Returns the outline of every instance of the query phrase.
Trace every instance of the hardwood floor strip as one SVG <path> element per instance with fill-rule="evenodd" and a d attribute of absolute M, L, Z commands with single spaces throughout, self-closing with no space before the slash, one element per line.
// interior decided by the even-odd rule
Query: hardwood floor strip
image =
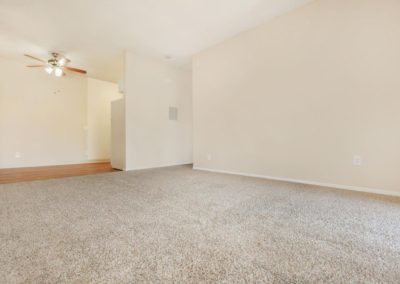
<path fill-rule="evenodd" d="M 110 162 L 104 163 L 92 163 L 88 164 L 66 165 L 53 166 L 35 167 L 22 168 L 0 169 L 0 184 L 13 183 L 27 181 L 42 180 L 85 175 L 101 173 L 117 171 L 112 168 Z"/>

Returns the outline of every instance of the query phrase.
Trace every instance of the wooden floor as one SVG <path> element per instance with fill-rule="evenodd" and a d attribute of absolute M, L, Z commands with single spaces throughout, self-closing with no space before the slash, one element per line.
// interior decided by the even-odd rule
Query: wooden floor
<path fill-rule="evenodd" d="M 92 163 L 90 164 L 67 165 L 57 166 L 34 167 L 26 168 L 0 169 L 0 184 L 11 183 L 26 181 L 42 180 L 58 178 L 85 175 L 116 171 L 112 168 L 110 163 Z"/>

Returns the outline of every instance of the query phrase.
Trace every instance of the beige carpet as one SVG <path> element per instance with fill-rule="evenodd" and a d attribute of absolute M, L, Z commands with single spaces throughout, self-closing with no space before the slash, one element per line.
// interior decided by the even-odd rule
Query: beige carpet
<path fill-rule="evenodd" d="M 400 283 L 400 200 L 302 185 L 195 171 L 186 166 L 137 172 L 122 172 L 72 178 L 5 185 L 0 185 L 0 283 L 219 283 Z"/>

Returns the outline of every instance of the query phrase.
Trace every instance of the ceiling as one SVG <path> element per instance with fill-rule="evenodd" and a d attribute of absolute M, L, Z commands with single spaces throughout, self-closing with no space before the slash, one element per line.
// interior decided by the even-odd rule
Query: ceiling
<path fill-rule="evenodd" d="M 192 55 L 232 36 L 306 3 L 311 0 L 0 0 L 0 56 L 15 59 L 21 59 L 23 54 L 27 53 L 43 58 L 48 58 L 47 51 L 59 51 L 72 60 L 71 66 L 86 69 L 91 77 L 117 82 L 120 76 L 123 50 L 130 50 L 150 54 L 162 58 L 171 57 L 170 62 L 182 66 L 189 64 Z"/>

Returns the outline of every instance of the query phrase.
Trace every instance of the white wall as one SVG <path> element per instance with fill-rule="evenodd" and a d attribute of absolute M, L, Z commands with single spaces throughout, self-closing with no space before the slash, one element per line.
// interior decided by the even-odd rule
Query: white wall
<path fill-rule="evenodd" d="M 194 167 L 323 183 L 370 188 L 400 194 L 400 0 L 319 0 L 198 54 L 194 59 L 193 67 L 194 101 Z M 364 163 L 360 166 L 353 166 L 353 155 L 361 155 Z"/>
<path fill-rule="evenodd" d="M 88 107 L 87 111 L 88 133 L 87 139 L 88 159 L 93 161 L 96 160 L 106 160 L 110 159 L 110 155 L 111 147 L 110 142 L 111 136 L 111 102 L 122 97 L 118 90 L 118 85 L 114 83 L 88 78 L 88 91 L 87 95 L 88 101 L 87 105 Z"/>
<path fill-rule="evenodd" d="M 26 68 L 24 63 L 0 59 L 0 168 L 69 164 L 106 160 L 110 159 L 110 100 L 119 98 L 116 84 L 90 79 L 85 76 L 69 73 L 64 77 L 58 78 L 48 75 L 41 69 Z"/>
<path fill-rule="evenodd" d="M 156 59 L 127 52 L 126 56 L 125 69 L 125 96 L 126 118 L 126 166 L 127 170 L 191 163 L 192 159 L 192 105 L 191 72 L 176 68 Z M 168 115 L 170 106 L 178 107 L 178 121 L 170 121 Z"/>
<path fill-rule="evenodd" d="M 84 161 L 86 148 L 86 134 L 84 130 L 87 120 L 86 110 L 87 104 L 87 82 L 85 77 L 73 75 L 59 78 L 49 76 L 41 69 L 26 68 L 23 63 L 0 59 L 0 168 L 62 164 Z M 15 157 L 16 153 L 20 153 L 20 158 Z"/>

